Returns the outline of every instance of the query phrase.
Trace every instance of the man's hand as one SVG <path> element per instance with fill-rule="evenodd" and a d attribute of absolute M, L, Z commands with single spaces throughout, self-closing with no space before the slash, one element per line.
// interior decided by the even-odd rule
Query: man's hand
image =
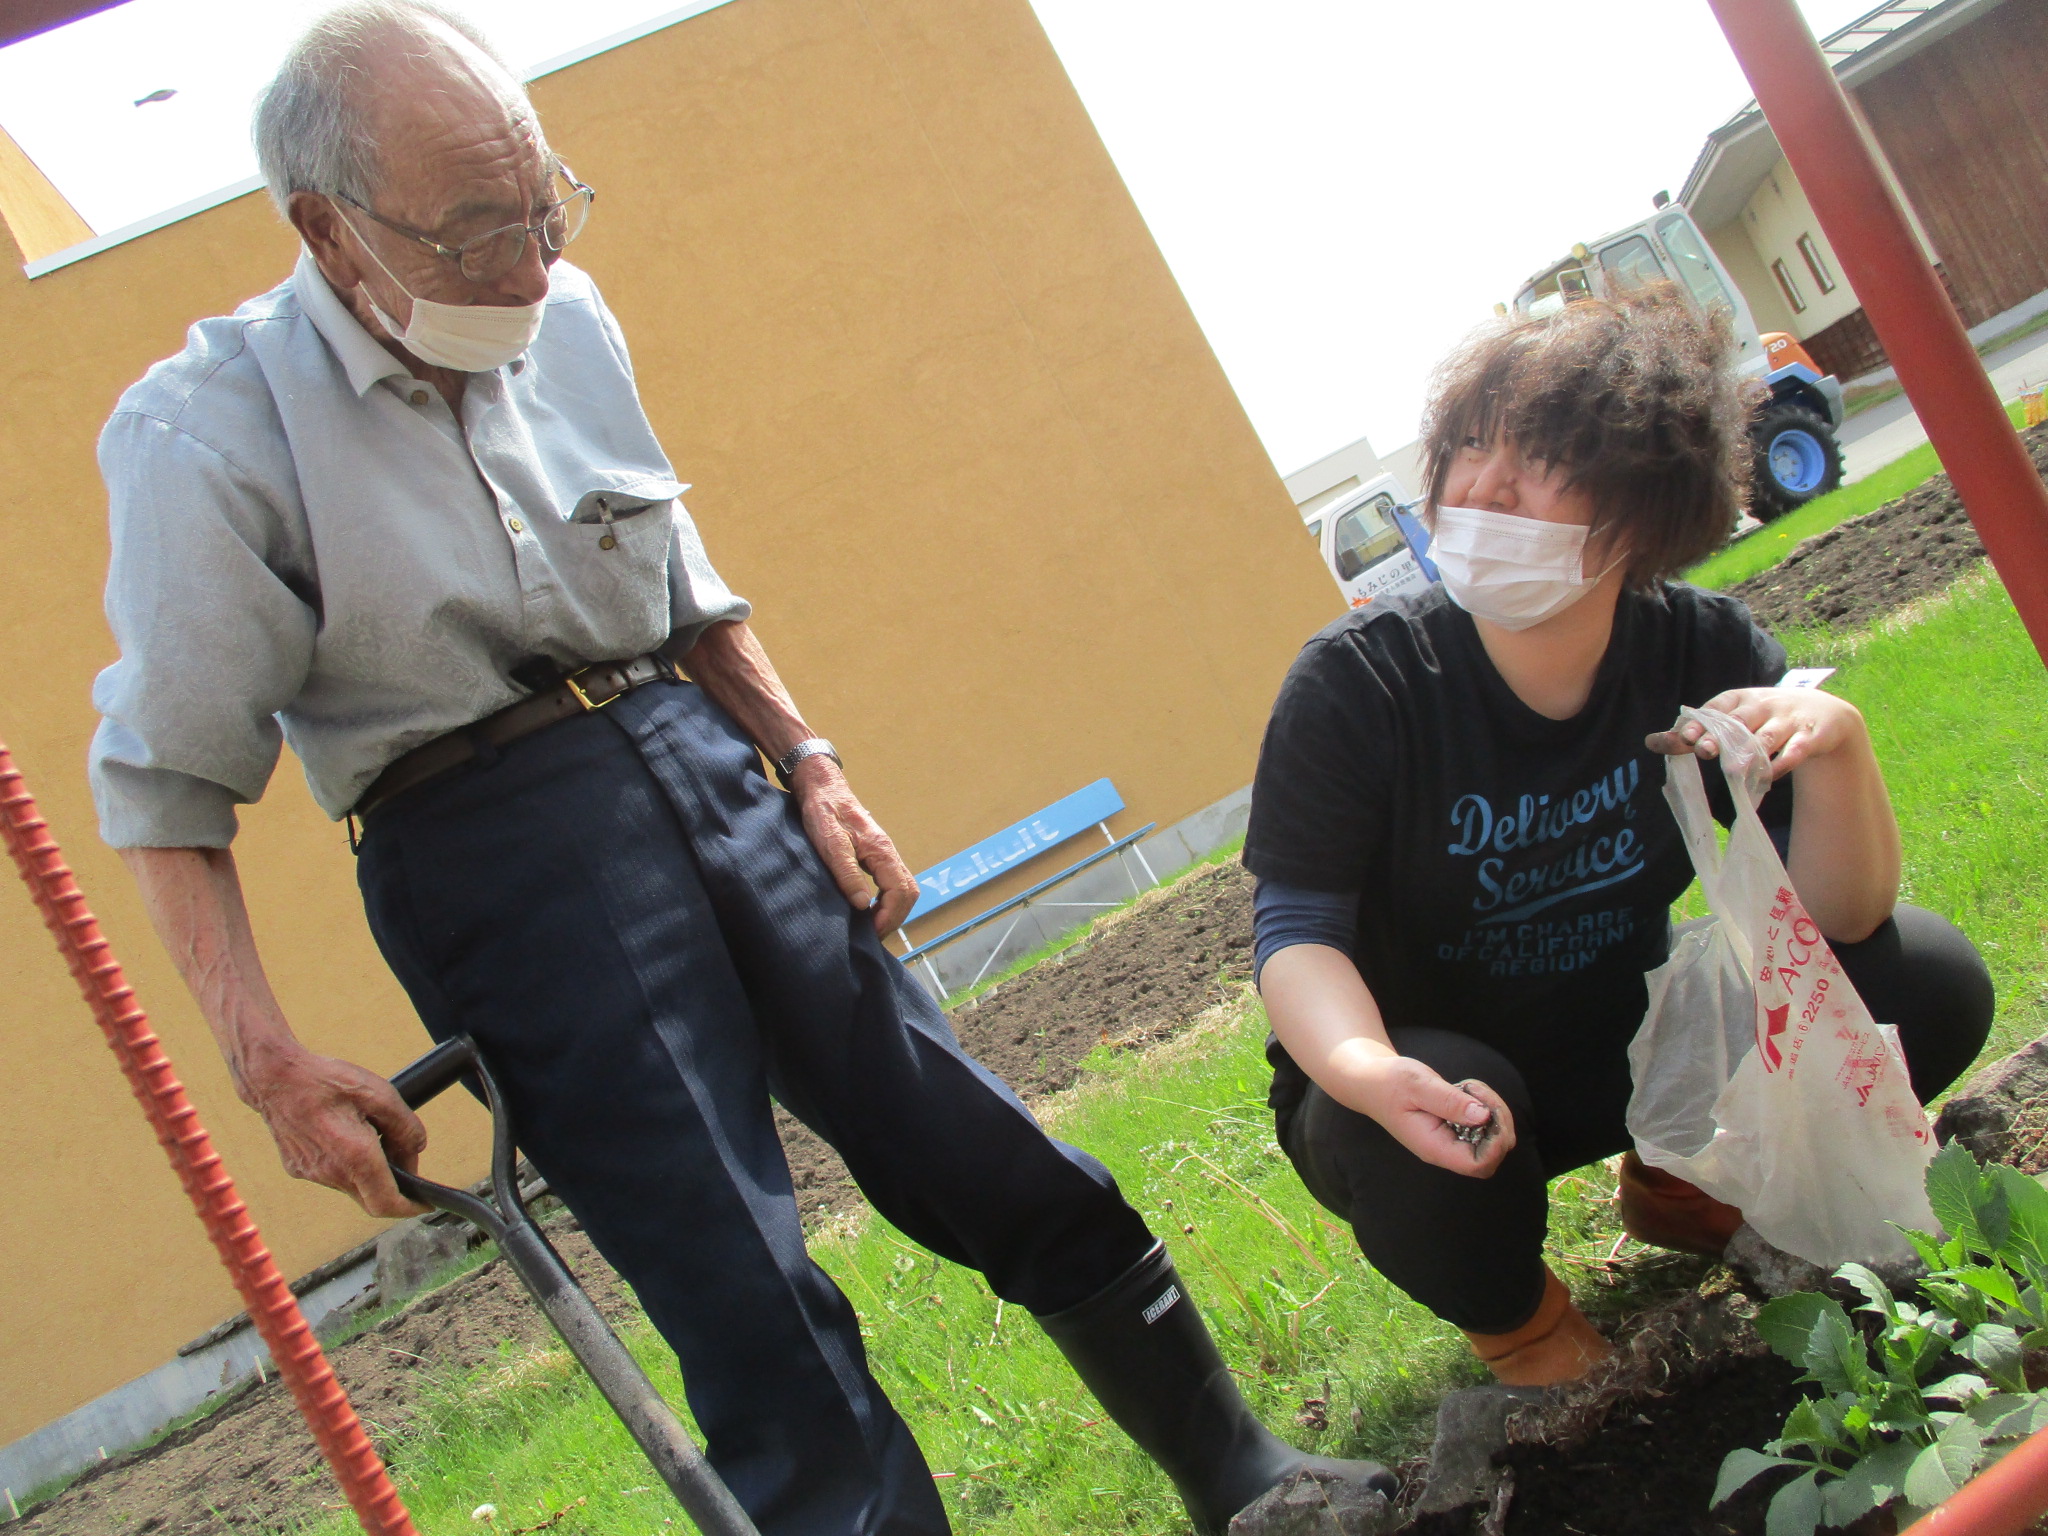
<path fill-rule="evenodd" d="M 400 1194 L 387 1162 L 414 1173 L 428 1137 L 423 1124 L 387 1080 L 347 1062 L 296 1049 L 247 1072 L 241 1086 L 245 1100 L 262 1115 L 275 1139 L 288 1174 L 349 1194 L 373 1217 L 403 1217 L 429 1210 Z"/>
<path fill-rule="evenodd" d="M 791 775 L 790 789 L 797 801 L 807 834 L 845 898 L 858 911 L 872 911 L 876 931 L 883 935 L 898 929 L 918 897 L 918 885 L 888 836 L 852 792 L 840 767 L 827 756 L 815 755 L 802 760 Z"/>
<path fill-rule="evenodd" d="M 788 785 L 798 804 L 808 837 L 844 896 L 857 911 L 872 911 L 878 934 L 898 929 L 917 898 L 917 885 L 889 838 L 853 794 L 838 764 L 830 757 L 815 754 L 802 760 L 792 772 Z M 687 651 L 679 651 L 673 637 L 666 653 L 678 656 L 691 677 L 743 728 L 769 762 L 777 762 L 792 746 L 817 734 L 805 723 L 758 640 L 744 620 L 710 624 Z"/>
<path fill-rule="evenodd" d="M 1750 730 L 1769 757 L 1773 782 L 1806 762 L 1867 743 L 1867 728 L 1859 710 L 1847 700 L 1814 689 L 1746 688 L 1724 692 L 1707 701 L 1704 707 L 1733 717 Z M 1668 755 L 1693 754 L 1709 761 L 1718 756 L 1718 744 L 1698 721 L 1682 721 L 1670 730 L 1651 734 L 1645 741 L 1650 749 Z"/>
<path fill-rule="evenodd" d="M 310 1052 L 294 1037 L 270 988 L 257 954 L 234 859 L 226 848 L 123 848 L 152 921 L 215 1036 L 240 1097 L 263 1116 L 277 1142 L 285 1168 L 291 1174 L 350 1194 L 373 1216 L 407 1216 L 425 1210 L 399 1194 L 385 1158 L 412 1172 L 427 1141 L 424 1127 L 387 1081 L 357 1066 Z"/>
<path fill-rule="evenodd" d="M 1345 1065 L 1342 1102 L 1379 1123 L 1394 1139 L 1426 1163 L 1477 1179 L 1491 1177 L 1516 1143 L 1512 1114 L 1503 1100 L 1487 1085 L 1474 1079 L 1453 1086 L 1425 1063 L 1410 1057 L 1378 1055 Z M 1453 1126 L 1477 1127 L 1486 1125 L 1490 1113 L 1494 1118 L 1495 1132 L 1475 1145 L 1455 1135 Z"/>

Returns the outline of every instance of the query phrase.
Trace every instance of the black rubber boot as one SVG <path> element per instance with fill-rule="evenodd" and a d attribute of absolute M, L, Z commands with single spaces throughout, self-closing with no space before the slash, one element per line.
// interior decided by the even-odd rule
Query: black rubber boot
<path fill-rule="evenodd" d="M 1113 1420 L 1169 1474 L 1200 1536 L 1223 1536 L 1233 1516 L 1298 1468 L 1317 1468 L 1393 1496 L 1393 1476 L 1376 1463 L 1315 1457 L 1294 1449 L 1267 1430 L 1249 1410 L 1162 1243 L 1105 1290 L 1065 1311 L 1037 1319 Z"/>

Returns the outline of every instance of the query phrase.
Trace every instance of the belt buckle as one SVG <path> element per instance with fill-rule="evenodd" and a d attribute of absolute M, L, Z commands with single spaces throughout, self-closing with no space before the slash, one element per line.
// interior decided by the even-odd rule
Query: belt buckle
<path fill-rule="evenodd" d="M 586 713 L 601 709 L 622 696 L 627 689 L 619 689 L 603 699 L 594 701 L 579 683 L 578 679 L 597 669 L 601 664 L 591 664 L 565 676 L 563 682 Z"/>

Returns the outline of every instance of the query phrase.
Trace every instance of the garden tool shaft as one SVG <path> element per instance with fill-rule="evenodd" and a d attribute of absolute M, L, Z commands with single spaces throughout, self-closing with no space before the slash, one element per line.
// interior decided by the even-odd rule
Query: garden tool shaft
<path fill-rule="evenodd" d="M 472 1038 L 454 1036 L 396 1074 L 391 1082 L 409 1106 L 417 1108 L 465 1076 L 477 1084 L 493 1119 L 491 1186 L 495 1203 L 393 1167 L 396 1182 L 409 1198 L 464 1217 L 487 1232 L 691 1519 L 706 1536 L 758 1536 L 758 1529 L 688 1436 L 678 1418 L 601 1315 L 526 1210 L 518 1189 L 514 1130 L 496 1085 Z"/>

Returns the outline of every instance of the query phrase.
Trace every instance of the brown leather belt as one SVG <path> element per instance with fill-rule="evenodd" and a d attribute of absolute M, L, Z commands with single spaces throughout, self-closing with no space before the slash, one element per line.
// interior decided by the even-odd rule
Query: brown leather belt
<path fill-rule="evenodd" d="M 593 664 L 568 675 L 558 686 L 533 695 L 462 728 L 438 736 L 392 761 L 363 793 L 352 814 L 361 820 L 398 794 L 470 762 L 486 747 L 497 748 L 564 720 L 599 709 L 641 685 L 662 680 L 687 680 L 671 660 L 649 653 L 627 661 Z"/>

